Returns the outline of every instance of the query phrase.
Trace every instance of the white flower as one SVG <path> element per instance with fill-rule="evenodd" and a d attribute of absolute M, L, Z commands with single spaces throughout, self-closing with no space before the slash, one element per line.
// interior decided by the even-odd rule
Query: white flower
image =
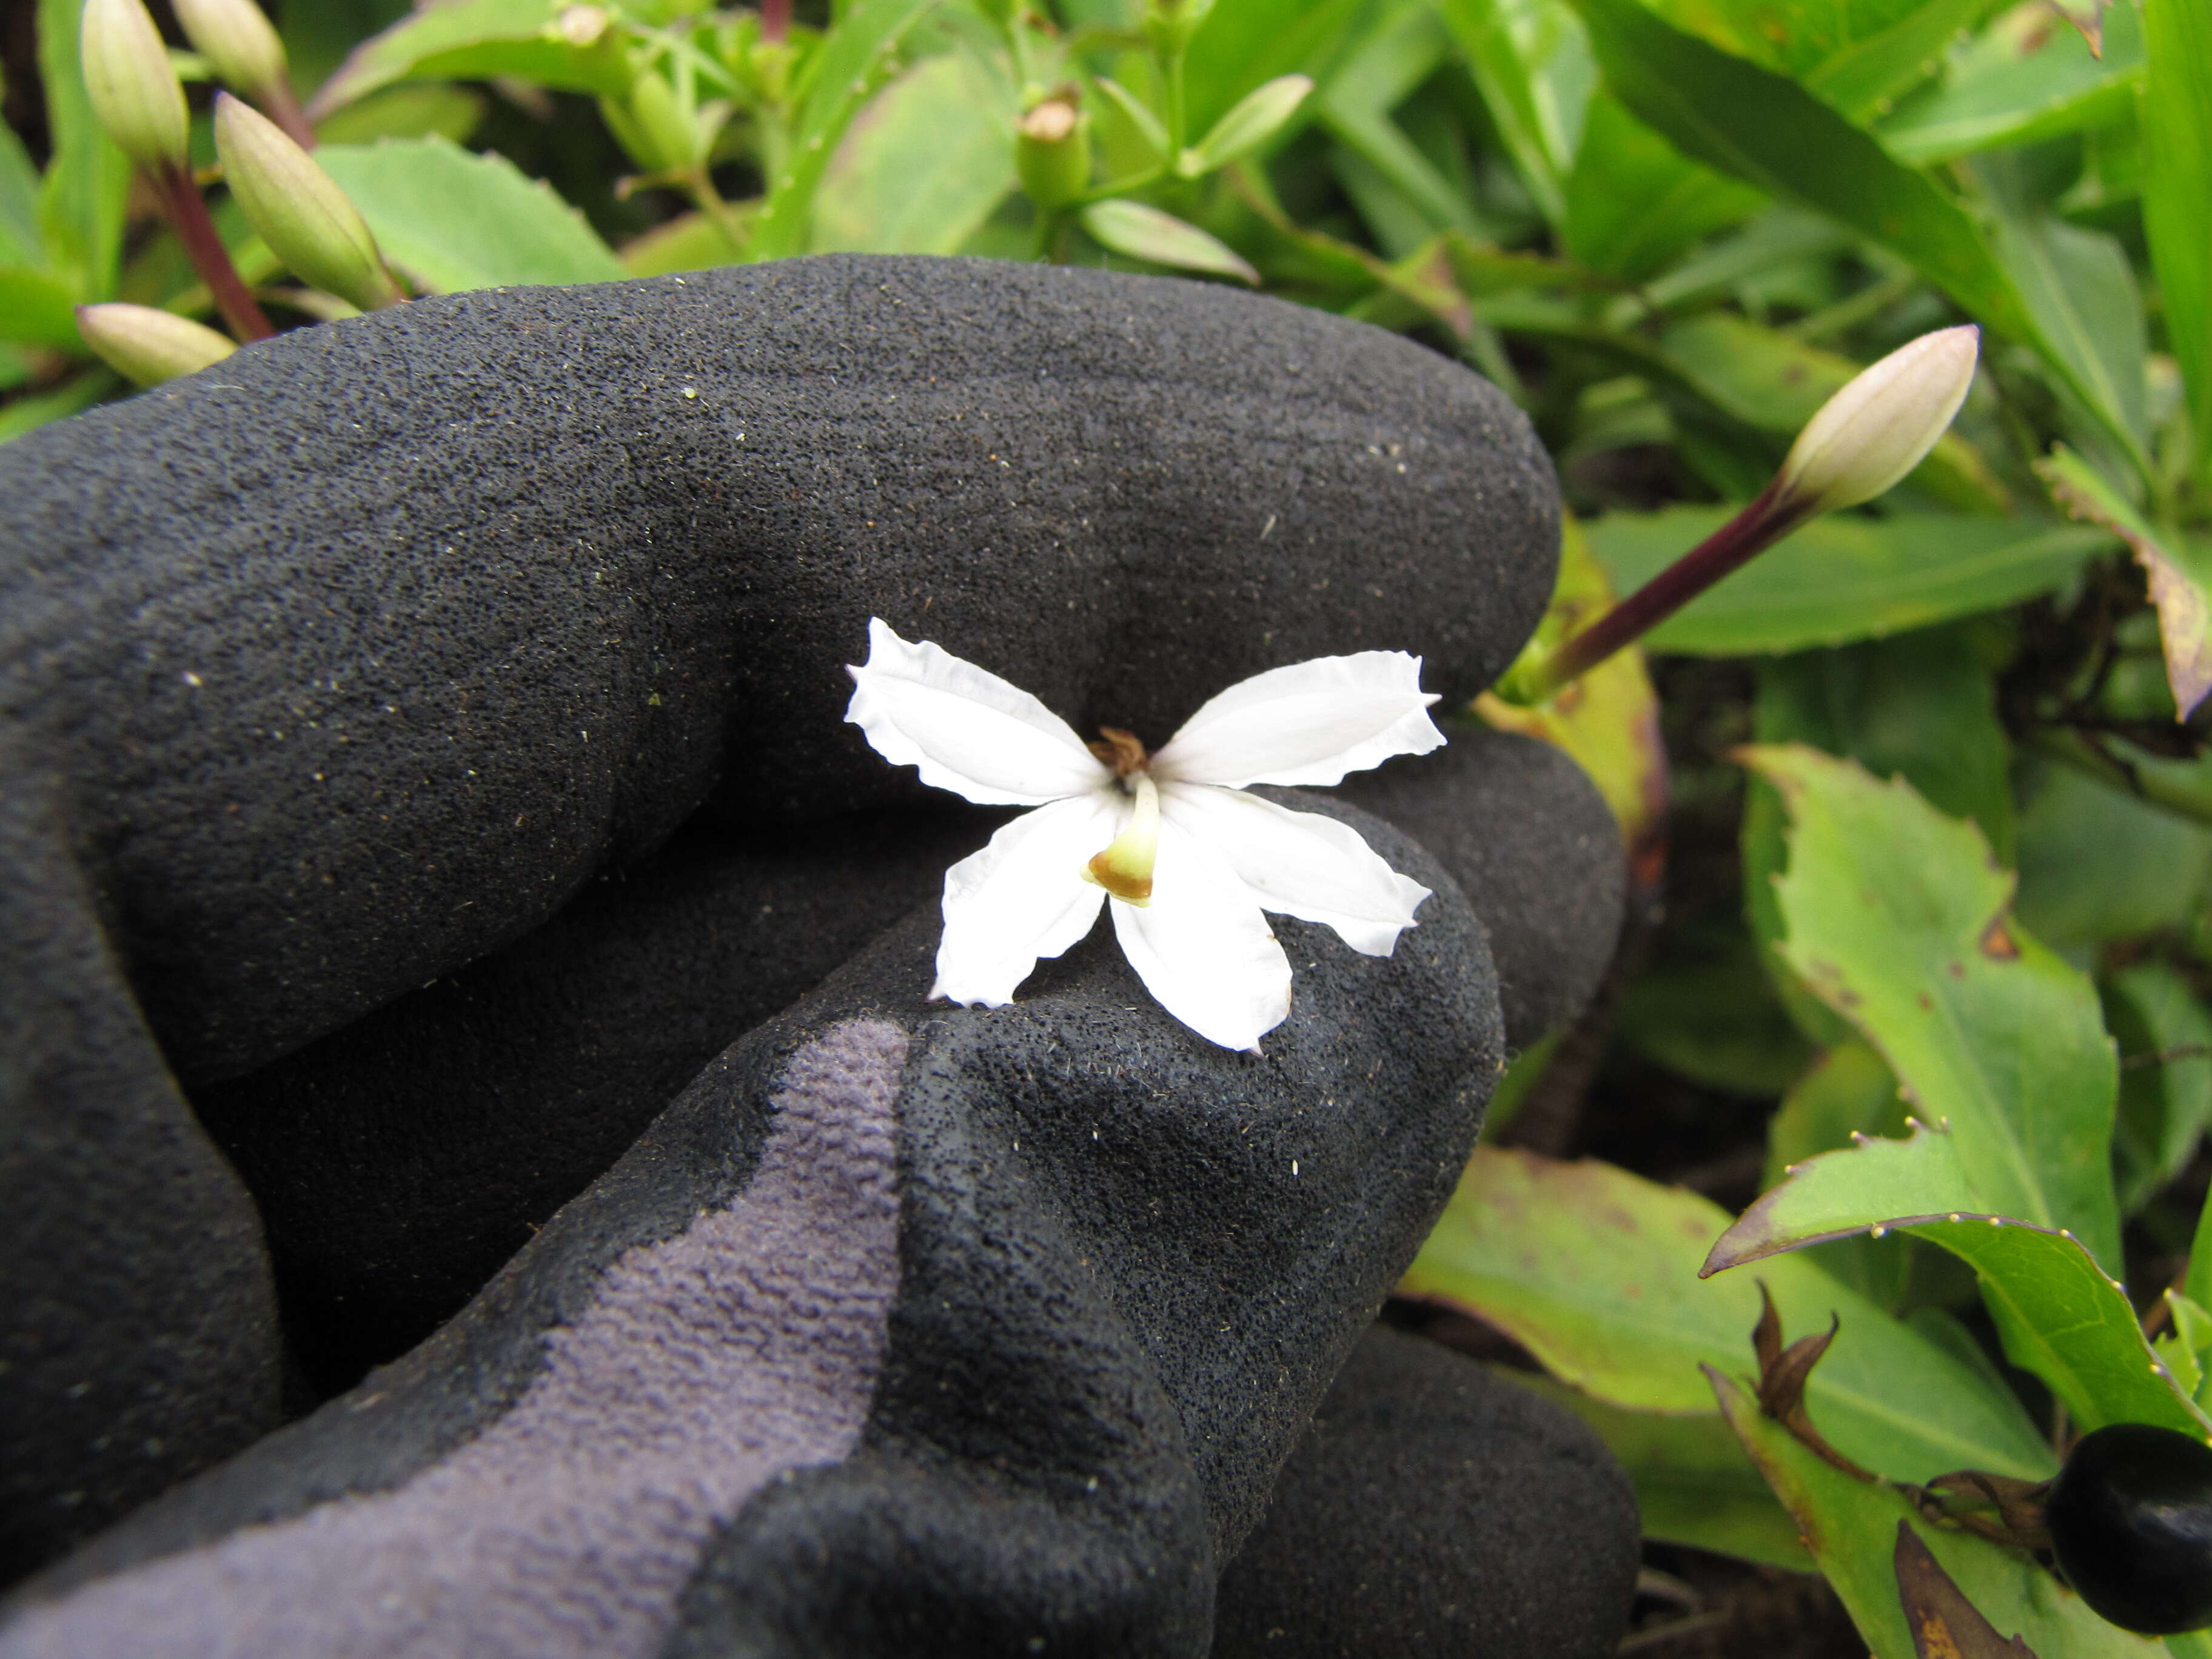
<path fill-rule="evenodd" d="M 1291 966 L 1261 914 L 1267 910 L 1330 926 L 1357 951 L 1387 957 L 1430 890 L 1394 872 L 1349 826 L 1242 793 L 1251 783 L 1326 786 L 1396 755 L 1427 753 L 1447 741 L 1425 712 L 1437 699 L 1419 688 L 1419 658 L 1379 650 L 1268 670 L 1214 696 L 1150 757 L 1130 734 L 1106 728 L 1106 741 L 1089 746 L 1035 696 L 929 642 L 910 643 L 872 618 L 868 662 L 848 669 L 857 686 L 846 716 L 888 762 L 917 766 L 921 781 L 981 804 L 1034 806 L 947 872 L 934 996 L 970 1006 L 1006 1006 L 1041 957 L 1059 956 L 1088 934 L 1110 891 L 1115 931 L 1133 968 L 1167 1012 L 1212 1042 L 1251 1052 L 1290 1010 Z"/>

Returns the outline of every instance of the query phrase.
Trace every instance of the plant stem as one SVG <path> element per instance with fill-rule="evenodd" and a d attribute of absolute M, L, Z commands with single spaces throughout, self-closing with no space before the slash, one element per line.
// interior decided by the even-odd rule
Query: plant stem
<path fill-rule="evenodd" d="M 765 42 L 780 43 L 787 38 L 792 14 L 792 0 L 760 0 L 761 38 Z"/>
<path fill-rule="evenodd" d="M 703 164 L 684 180 L 696 205 L 714 219 L 734 252 L 743 254 L 750 240 L 750 228 L 744 224 L 713 182 L 708 167 Z"/>
<path fill-rule="evenodd" d="M 239 274 L 214 225 L 204 202 L 189 174 L 180 168 L 168 167 L 154 179 L 157 194 L 173 224 L 192 265 L 207 285 L 216 308 L 237 338 L 246 343 L 270 337 L 276 333 Z"/>
<path fill-rule="evenodd" d="M 1180 165 L 1187 138 L 1185 107 L 1185 48 L 1180 45 L 1164 57 L 1164 68 L 1166 79 L 1168 151 L 1166 165 L 1170 170 Z"/>
<path fill-rule="evenodd" d="M 1761 495 L 1698 545 L 1583 631 L 1569 638 L 1536 665 L 1525 684 L 1531 701 L 1545 700 L 1647 632 L 1804 520 L 1802 509 L 1781 506 L 1777 486 L 1771 483 Z"/>
<path fill-rule="evenodd" d="M 318 143 L 317 137 L 289 83 L 280 78 L 262 89 L 258 100 L 264 112 L 289 137 L 304 149 L 313 152 Z"/>

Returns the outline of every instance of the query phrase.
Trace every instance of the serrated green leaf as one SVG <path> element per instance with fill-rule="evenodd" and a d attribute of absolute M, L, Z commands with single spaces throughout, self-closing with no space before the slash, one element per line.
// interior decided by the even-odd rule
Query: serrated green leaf
<path fill-rule="evenodd" d="M 1958 1133 L 1916 1123 L 1908 1140 L 1875 1139 L 1802 1163 L 1782 1186 L 1759 1198 L 1716 1244 L 1703 1270 L 1716 1273 L 1810 1244 L 1863 1232 L 1907 1234 L 1947 1249 L 1973 1267 L 2012 1361 L 2043 1378 L 2085 1431 L 2115 1420 L 2156 1423 L 2203 1437 L 2212 1437 L 2212 1422 L 2197 1413 L 2146 1342 L 2127 1297 L 2072 1234 L 2039 1227 L 1990 1213 Z"/>
<path fill-rule="evenodd" d="M 2108 1170 L 2118 1073 L 2092 984 L 2012 921 L 2013 878 L 1995 863 L 1986 840 L 1974 825 L 1943 817 L 1905 782 L 1880 783 L 1859 766 L 1797 744 L 1741 750 L 1743 761 L 1778 789 L 1790 817 L 1789 870 L 1774 884 L 1787 936 L 1778 949 L 1808 988 L 1858 1028 L 1888 1061 L 1922 1119 L 1948 1126 L 1976 1209 L 2077 1234 L 2099 1261 L 2119 1265 L 2118 1222 Z"/>
<path fill-rule="evenodd" d="M 750 255 L 758 261 L 804 252 L 811 234 L 813 206 L 820 182 L 849 125 L 866 104 L 906 33 L 937 3 L 937 0 L 852 0 L 816 50 L 806 93 L 792 132 L 789 155 L 781 176 L 773 179 L 755 222 Z"/>
<path fill-rule="evenodd" d="M 2091 556 L 2115 544 L 2110 534 L 2086 526 L 1936 514 L 1899 514 L 1881 520 L 1834 516 L 1814 521 L 1705 592 L 1646 636 L 1652 651 L 1708 656 L 1778 653 L 1884 635 L 2008 605 L 2063 584 Z M 1726 521 L 1733 508 L 1677 506 L 1651 514 L 1613 513 L 1589 523 L 1593 548 L 1621 592 L 1632 592 Z"/>
<path fill-rule="evenodd" d="M 893 81 L 853 122 L 822 180 L 815 207 L 812 250 L 951 255 L 983 224 L 1015 185 L 1012 135 L 1016 114 L 1013 88 L 967 53 L 950 53 L 925 58 Z"/>
<path fill-rule="evenodd" d="M 2143 140 L 2142 219 L 2172 346 L 2186 385 L 2200 466 L 2212 460 L 2212 237 L 2206 236 L 2206 204 L 2212 202 L 2212 9 L 2197 0 L 2143 0 L 2148 65 L 2140 114 Z"/>
<path fill-rule="evenodd" d="M 79 25 L 83 0 L 38 0 L 39 57 L 52 155 L 40 186 L 38 221 L 49 270 L 64 277 L 82 303 L 112 299 L 120 265 L 123 231 L 131 173 L 131 162 L 99 124 L 85 89 L 79 58 Z"/>
<path fill-rule="evenodd" d="M 1798 1526 L 1820 1568 L 1843 1601 L 1875 1659 L 1919 1659 L 1943 1650 L 1917 1648 L 1900 1601 L 1895 1560 L 1900 1527 L 1920 1542 L 1966 1598 L 2002 1635 L 2019 1635 L 2040 1659 L 2158 1659 L 2163 1650 L 2155 1641 L 2121 1631 L 2100 1619 L 2066 1586 L 2029 1556 L 1964 1531 L 1926 1524 L 1904 1495 L 1889 1486 L 1862 1481 L 1826 1462 L 1761 1412 L 1748 1385 L 1715 1368 L 1709 1381 L 1723 1415 Z"/>
<path fill-rule="evenodd" d="M 1492 1365 L 1492 1374 L 1578 1415 L 1604 1439 L 1635 1486 L 1644 1536 L 1797 1571 L 1814 1570 L 1795 1522 L 1782 1508 L 1725 1419 L 1713 1414 L 1683 1416 L 1628 1411 L 1597 1401 L 1541 1374 Z"/>
<path fill-rule="evenodd" d="M 2004 145 L 2021 145 L 2130 119 L 2145 68 L 2142 26 L 2133 5 L 2123 5 L 2112 13 L 2102 58 L 2093 55 L 2077 32 L 2049 29 L 2046 18 L 2023 12 L 2006 18 L 1950 67 L 1942 83 L 1904 101 L 1875 129 L 1886 149 L 1908 164 L 1926 165 Z"/>
<path fill-rule="evenodd" d="M 324 146 L 315 158 L 346 192 L 366 219 L 388 262 L 434 293 L 497 286 L 560 285 L 620 279 L 628 273 L 580 215 L 544 183 L 531 181 L 500 155 L 473 155 L 434 135 L 415 140 L 385 140 L 370 146 Z"/>
<path fill-rule="evenodd" d="M 1467 1310 L 1512 1335 L 1555 1376 L 1603 1402 L 1629 1409 L 1698 1413 L 1709 1399 L 1697 1367 L 1745 1364 L 1760 1306 L 1758 1284 L 1749 1273 L 1698 1281 L 1696 1270 L 1730 1218 L 1710 1200 L 1594 1161 L 1559 1163 L 1514 1149 L 1478 1148 L 1443 1217 L 1400 1286 L 1400 1294 Z M 2038 1480 L 2056 1467 L 2051 1452 L 2011 1396 L 1990 1392 L 1975 1369 L 1850 1290 L 1802 1254 L 1778 1256 L 1759 1273 L 1787 1323 L 1803 1332 L 1840 1318 L 1843 1334 L 1812 1376 L 1806 1396 L 1817 1422 L 1844 1453 L 1897 1478 L 1922 1480 L 1967 1465 Z"/>
<path fill-rule="evenodd" d="M 1259 274 L 1240 256 L 1206 232 L 1162 210 L 1137 202 L 1116 199 L 1093 203 L 1082 209 L 1079 216 L 1085 230 L 1104 247 L 1130 258 L 1174 268 L 1232 276 L 1256 285 Z"/>

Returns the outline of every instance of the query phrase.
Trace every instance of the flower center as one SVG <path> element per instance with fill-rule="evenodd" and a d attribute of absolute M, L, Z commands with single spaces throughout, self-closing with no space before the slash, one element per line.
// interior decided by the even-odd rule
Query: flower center
<path fill-rule="evenodd" d="M 1134 807 L 1129 824 L 1107 848 L 1088 860 L 1084 878 L 1104 888 L 1112 896 L 1140 908 L 1150 904 L 1158 839 L 1159 811 L 1157 787 L 1146 769 L 1148 758 L 1139 740 L 1125 730 L 1102 727 L 1104 741 L 1089 747 L 1112 768 L 1123 787 L 1134 796 Z"/>

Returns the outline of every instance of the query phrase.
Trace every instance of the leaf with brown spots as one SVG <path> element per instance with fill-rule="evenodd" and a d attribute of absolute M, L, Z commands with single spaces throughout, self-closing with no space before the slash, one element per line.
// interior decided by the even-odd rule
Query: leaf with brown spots
<path fill-rule="evenodd" d="M 1919 1659 L 2040 1659 L 2019 1636 L 2003 1638 L 1936 1559 L 1906 1521 L 1899 1521 L 1893 1564 L 1900 1600 Z"/>
<path fill-rule="evenodd" d="M 1813 994 L 1856 1027 L 1889 1064 L 1918 1119 L 1947 1129 L 1960 1183 L 1942 1208 L 1998 1215 L 2076 1235 L 2100 1262 L 2119 1267 L 2118 1218 L 2108 1169 L 2118 1072 L 2093 983 L 2021 929 L 2010 914 L 2014 878 L 1996 865 L 1978 828 L 1941 814 L 1906 783 L 1878 781 L 1859 766 L 1798 744 L 1741 750 L 1745 763 L 1778 788 L 1789 821 L 1789 865 L 1772 886 L 1785 933 L 1777 951 Z M 1923 1212 L 1899 1205 L 1889 1216 Z"/>

